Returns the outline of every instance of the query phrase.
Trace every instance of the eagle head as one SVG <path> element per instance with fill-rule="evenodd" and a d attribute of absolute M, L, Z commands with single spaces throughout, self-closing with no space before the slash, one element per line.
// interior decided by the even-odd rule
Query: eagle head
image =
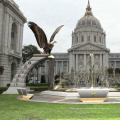
<path fill-rule="evenodd" d="M 36 26 L 37 25 L 33 22 L 29 21 L 28 23 L 28 27 Z"/>

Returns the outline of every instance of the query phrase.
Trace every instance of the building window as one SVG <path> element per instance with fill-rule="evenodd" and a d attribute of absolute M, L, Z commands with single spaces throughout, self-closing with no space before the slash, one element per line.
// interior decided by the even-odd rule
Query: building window
<path fill-rule="evenodd" d="M 76 41 L 78 44 L 78 37 L 76 37 Z"/>
<path fill-rule="evenodd" d="M 99 41 L 101 44 L 101 37 L 99 37 Z"/>
<path fill-rule="evenodd" d="M 14 39 L 14 31 L 12 26 L 11 33 L 11 39 Z"/>
<path fill-rule="evenodd" d="M 96 36 L 94 36 L 94 42 L 96 42 Z"/>
<path fill-rule="evenodd" d="M 11 48 L 12 50 L 16 50 L 16 46 L 17 34 L 17 27 L 16 23 L 13 23 L 11 27 Z"/>
<path fill-rule="evenodd" d="M 90 42 L 90 36 L 87 36 L 87 41 Z"/>
<path fill-rule="evenodd" d="M 81 42 L 84 42 L 84 36 L 81 37 Z"/>

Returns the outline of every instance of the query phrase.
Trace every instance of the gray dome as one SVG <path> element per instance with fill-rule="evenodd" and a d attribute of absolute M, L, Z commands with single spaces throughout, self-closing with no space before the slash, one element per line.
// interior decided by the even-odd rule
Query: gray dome
<path fill-rule="evenodd" d="M 92 26 L 101 27 L 101 25 L 98 19 L 96 19 L 93 15 L 91 11 L 91 9 L 89 1 L 88 2 L 88 6 L 87 4 L 86 12 L 84 16 L 85 17 L 83 17 L 78 21 L 77 26 L 77 27 L 86 26 Z"/>
<path fill-rule="evenodd" d="M 98 19 L 97 19 L 93 16 L 88 15 L 83 17 L 78 21 L 77 26 L 77 27 L 86 26 L 92 26 L 101 27 L 101 25 Z"/>

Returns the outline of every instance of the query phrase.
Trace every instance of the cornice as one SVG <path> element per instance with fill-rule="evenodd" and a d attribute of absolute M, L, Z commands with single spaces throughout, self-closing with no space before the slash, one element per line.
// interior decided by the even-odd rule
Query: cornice
<path fill-rule="evenodd" d="M 104 50 L 108 52 L 110 52 L 110 49 L 109 49 L 105 47 L 100 46 L 92 43 L 87 43 L 80 45 L 76 45 L 76 46 L 69 49 L 68 48 L 68 52 L 73 51 L 77 48 L 87 45 L 92 45 Z M 78 51 L 78 50 L 77 49 L 77 51 Z"/>
<path fill-rule="evenodd" d="M 18 8 L 8 0 L 0 0 L 0 4 L 1 3 L 6 7 L 7 7 L 13 11 L 15 11 L 15 12 L 23 21 L 25 24 L 27 21 L 27 19 L 26 18 L 20 10 L 19 8 Z"/>

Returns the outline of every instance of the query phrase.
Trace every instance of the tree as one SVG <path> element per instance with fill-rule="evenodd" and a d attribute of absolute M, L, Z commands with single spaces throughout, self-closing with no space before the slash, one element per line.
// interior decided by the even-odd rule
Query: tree
<path fill-rule="evenodd" d="M 41 83 L 45 83 L 45 76 L 43 74 L 41 77 Z"/>
<path fill-rule="evenodd" d="M 28 60 L 34 55 L 32 54 L 41 54 L 41 53 L 36 46 L 32 45 L 26 45 L 28 46 L 25 45 L 22 50 L 23 63 L 24 63 Z"/>
<path fill-rule="evenodd" d="M 120 74 L 120 68 L 115 68 L 115 74 Z"/>
<path fill-rule="evenodd" d="M 108 68 L 108 74 L 113 74 L 113 68 Z"/>

